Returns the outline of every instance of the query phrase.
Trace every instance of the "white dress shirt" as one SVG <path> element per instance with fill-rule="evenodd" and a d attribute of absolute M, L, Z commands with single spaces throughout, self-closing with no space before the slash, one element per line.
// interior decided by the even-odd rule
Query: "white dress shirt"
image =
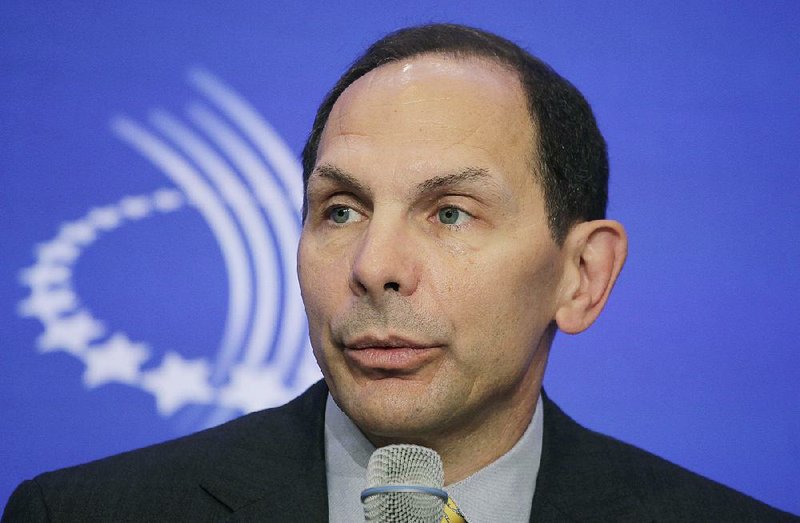
<path fill-rule="evenodd" d="M 541 457 L 543 426 L 543 408 L 540 396 L 531 421 L 519 441 L 506 453 L 490 464 L 457 483 L 445 486 L 445 490 L 457 504 L 469 523 L 485 523 L 501 521 L 508 523 L 525 523 L 529 521 L 532 502 Z M 328 394 L 325 417 L 325 444 L 329 513 L 331 523 L 349 523 L 364 521 L 363 509 L 360 500 L 360 492 L 366 488 L 366 471 L 369 458 L 375 448 Z"/>

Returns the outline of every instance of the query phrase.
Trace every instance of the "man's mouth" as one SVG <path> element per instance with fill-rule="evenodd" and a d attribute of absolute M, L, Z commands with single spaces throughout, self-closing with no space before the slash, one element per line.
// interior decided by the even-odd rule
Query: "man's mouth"
<path fill-rule="evenodd" d="M 344 346 L 344 356 L 352 364 L 365 371 L 371 371 L 397 373 L 401 374 L 414 372 L 435 358 L 442 346 L 429 342 L 421 342 L 399 337 L 378 338 L 374 337 L 355 338 Z"/>

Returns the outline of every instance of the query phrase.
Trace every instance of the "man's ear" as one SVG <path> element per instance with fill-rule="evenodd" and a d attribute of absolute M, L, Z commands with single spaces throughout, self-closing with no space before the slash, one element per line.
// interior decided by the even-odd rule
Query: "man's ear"
<path fill-rule="evenodd" d="M 560 330 L 569 334 L 576 334 L 586 329 L 596 320 L 603 308 L 626 259 L 627 253 L 627 236 L 623 226 L 618 222 L 610 220 L 594 220 L 578 224 L 571 229 L 563 245 L 565 265 L 559 292 L 559 305 L 554 318 Z"/>

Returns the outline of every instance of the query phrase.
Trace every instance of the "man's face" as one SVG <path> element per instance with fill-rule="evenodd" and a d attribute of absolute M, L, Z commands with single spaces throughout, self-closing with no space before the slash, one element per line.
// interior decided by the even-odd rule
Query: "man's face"
<path fill-rule="evenodd" d="M 321 138 L 316 166 L 308 182 L 308 210 L 299 247 L 298 268 L 314 353 L 337 403 L 373 441 L 427 442 L 447 434 L 467 435 L 482 427 L 530 419 L 549 349 L 563 259 L 549 232 L 541 190 L 532 173 L 534 133 L 519 80 L 513 74 L 490 62 L 427 55 L 377 68 L 351 85 L 336 102 Z"/>

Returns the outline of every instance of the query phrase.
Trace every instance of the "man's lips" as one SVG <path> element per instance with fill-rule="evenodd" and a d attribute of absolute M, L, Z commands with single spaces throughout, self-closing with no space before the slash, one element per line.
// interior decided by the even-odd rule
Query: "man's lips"
<path fill-rule="evenodd" d="M 344 346 L 344 355 L 354 365 L 364 370 L 384 371 L 404 373 L 415 371 L 433 359 L 440 346 L 434 344 L 422 343 L 399 339 L 383 340 L 357 340 Z"/>

